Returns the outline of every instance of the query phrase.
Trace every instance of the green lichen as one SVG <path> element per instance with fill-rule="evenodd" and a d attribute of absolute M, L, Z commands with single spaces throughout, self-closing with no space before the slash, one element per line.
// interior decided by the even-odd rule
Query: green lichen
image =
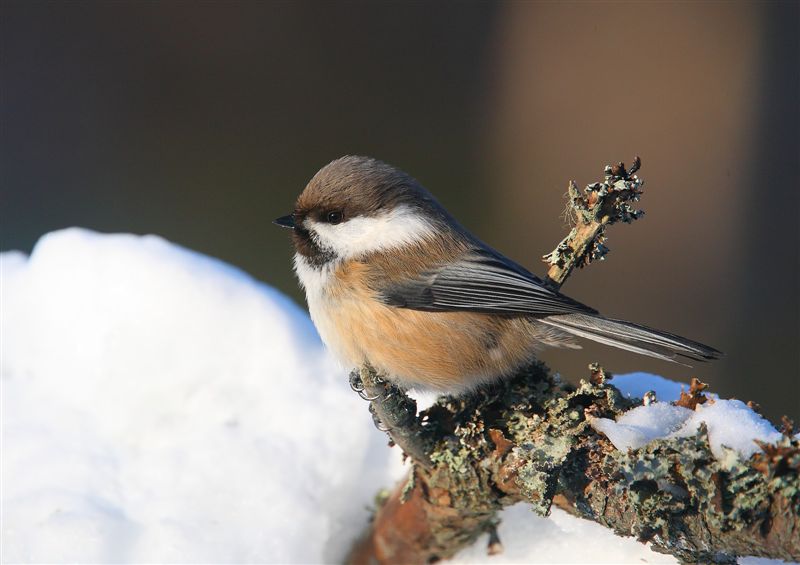
<path fill-rule="evenodd" d="M 473 454 L 470 449 L 460 445 L 457 441 L 452 438 L 448 438 L 441 444 L 437 448 L 431 455 L 431 459 L 437 467 L 445 467 L 449 473 L 456 477 L 459 477 L 473 474 L 472 462 L 473 458 Z"/>
<path fill-rule="evenodd" d="M 557 483 L 557 470 L 554 468 L 546 468 L 539 467 L 532 462 L 528 462 L 519 469 L 517 479 L 521 492 L 525 498 L 532 506 L 533 511 L 541 516 L 545 516 L 549 514 Z"/>
<path fill-rule="evenodd" d="M 416 485 L 416 479 L 417 475 L 416 470 L 413 466 L 411 471 L 401 493 L 401 502 L 407 502 L 410 497 L 412 492 Z"/>

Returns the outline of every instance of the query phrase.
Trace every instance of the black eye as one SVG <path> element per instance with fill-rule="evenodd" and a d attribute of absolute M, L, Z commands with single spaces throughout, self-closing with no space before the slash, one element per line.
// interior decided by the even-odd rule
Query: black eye
<path fill-rule="evenodd" d="M 331 211 L 326 214 L 325 218 L 328 223 L 336 225 L 342 222 L 343 218 L 343 213 L 340 211 Z"/>

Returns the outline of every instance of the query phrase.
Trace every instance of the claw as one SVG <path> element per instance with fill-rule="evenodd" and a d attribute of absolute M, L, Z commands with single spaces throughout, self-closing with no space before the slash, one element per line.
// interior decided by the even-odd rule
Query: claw
<path fill-rule="evenodd" d="M 370 402 L 381 398 L 382 396 L 380 393 L 375 396 L 369 396 L 366 392 L 366 391 L 362 389 L 363 390 L 357 391 L 356 390 L 357 393 L 362 399 Z"/>
<path fill-rule="evenodd" d="M 375 426 L 379 431 L 387 433 L 391 431 L 392 428 L 389 427 L 383 424 L 379 419 L 375 418 L 374 417 L 373 422 Z"/>
<path fill-rule="evenodd" d="M 364 389 L 364 385 L 359 373 L 356 371 L 352 371 L 349 376 L 349 383 L 351 388 L 354 392 L 361 393 Z"/>
<path fill-rule="evenodd" d="M 381 421 L 371 405 L 370 408 L 370 412 L 372 416 L 374 426 L 381 432 L 388 432 L 392 429 L 387 426 Z"/>

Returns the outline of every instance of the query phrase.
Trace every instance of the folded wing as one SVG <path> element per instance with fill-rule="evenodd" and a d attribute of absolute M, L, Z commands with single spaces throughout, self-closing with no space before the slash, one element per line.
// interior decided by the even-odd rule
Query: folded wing
<path fill-rule="evenodd" d="M 517 264 L 491 250 L 476 248 L 459 259 L 423 273 L 413 280 L 393 284 L 382 290 L 380 296 L 385 303 L 397 307 L 425 311 L 465 311 L 504 315 L 526 316 L 570 334 L 636 353 L 670 361 L 678 357 L 701 361 L 720 358 L 722 354 L 714 348 L 676 335 L 629 322 L 605 318 L 595 310 L 545 286 L 543 281 Z"/>

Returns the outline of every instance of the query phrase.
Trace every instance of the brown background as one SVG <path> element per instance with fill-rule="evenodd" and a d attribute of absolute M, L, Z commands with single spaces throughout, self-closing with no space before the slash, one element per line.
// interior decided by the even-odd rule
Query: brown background
<path fill-rule="evenodd" d="M 642 155 L 646 219 L 610 231 L 610 259 L 572 277 L 563 290 L 605 313 L 666 329 L 712 344 L 727 353 L 725 360 L 691 370 L 591 345 L 581 352 L 546 353 L 546 360 L 570 379 L 585 375 L 585 364 L 600 359 L 611 371 L 647 370 L 682 379 L 697 374 L 722 394 L 760 401 L 771 418 L 787 413 L 800 418 L 800 307 L 798 303 L 798 129 L 798 20 L 798 3 L 416 3 L 45 3 L 5 1 L 1 9 L 2 135 L 0 248 L 30 250 L 41 233 L 76 224 L 104 231 L 151 232 L 233 263 L 302 301 L 289 267 L 290 249 L 286 236 L 268 223 L 291 209 L 293 199 L 320 165 L 349 152 L 376 156 L 411 172 L 482 238 L 539 274 L 545 269 L 537 260 L 564 235 L 562 194 L 570 177 L 583 185 L 599 178 L 604 163 Z"/>

